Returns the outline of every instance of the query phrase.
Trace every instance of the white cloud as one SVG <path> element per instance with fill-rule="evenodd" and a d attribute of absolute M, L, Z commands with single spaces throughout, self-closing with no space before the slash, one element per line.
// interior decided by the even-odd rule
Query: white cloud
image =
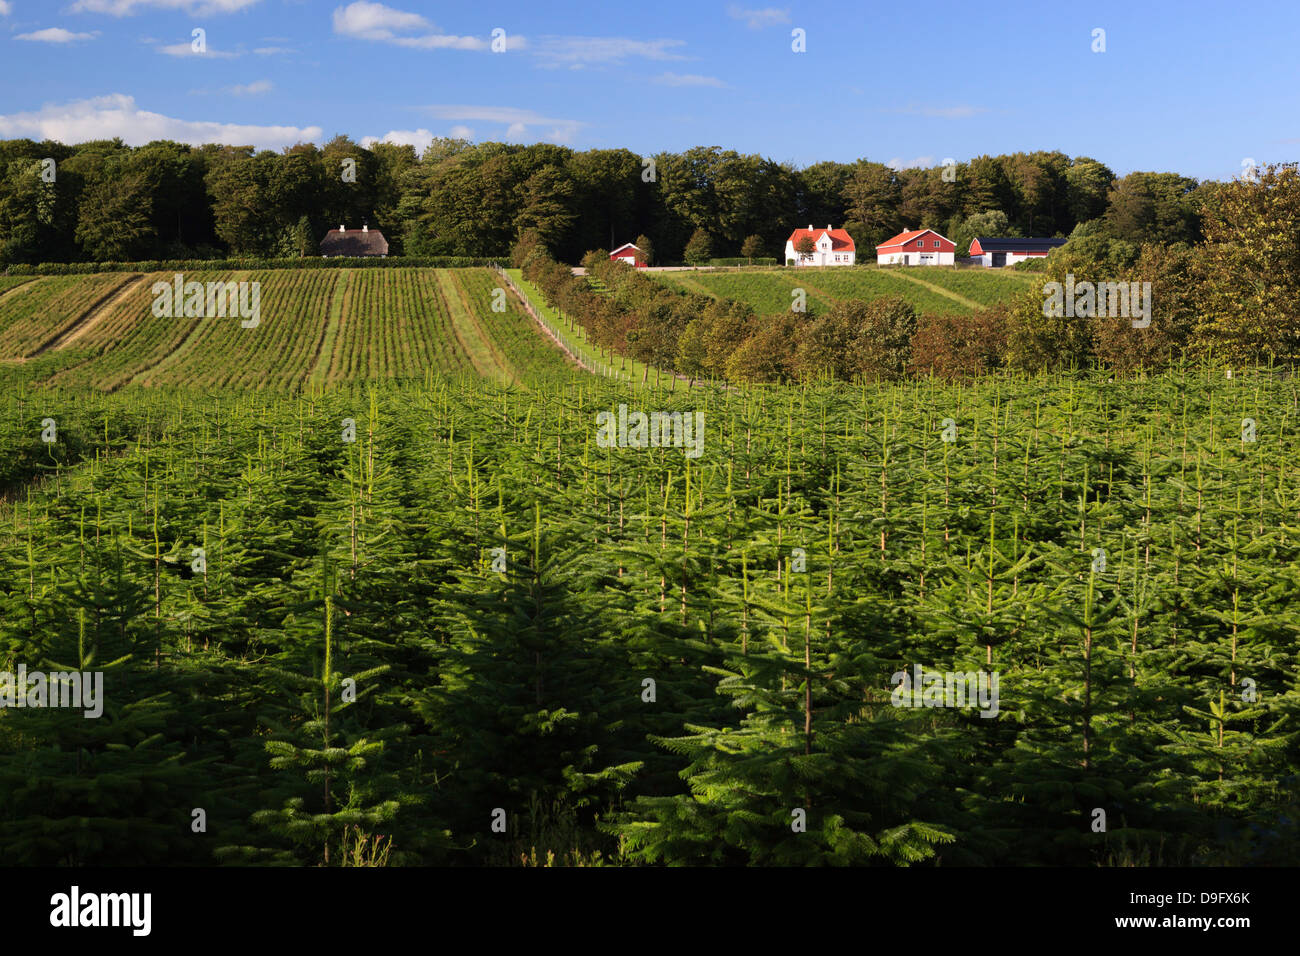
<path fill-rule="evenodd" d="M 671 52 L 670 48 L 684 46 L 686 41 L 672 39 L 644 40 L 616 37 L 542 36 L 536 53 L 545 66 L 554 67 L 565 66 L 580 68 L 588 64 L 617 65 L 632 56 L 653 60 L 684 60 L 686 56 Z"/>
<path fill-rule="evenodd" d="M 417 154 L 423 153 L 436 137 L 430 130 L 422 128 L 415 130 L 393 130 L 378 138 L 371 136 L 363 137 L 359 144 L 366 148 L 370 148 L 375 144 L 381 142 L 391 143 L 397 145 L 410 145 L 415 147 Z"/>
<path fill-rule="evenodd" d="M 488 48 L 488 42 L 478 37 L 443 34 L 422 15 L 403 11 L 367 0 L 358 0 L 345 7 L 336 8 L 333 14 L 333 29 L 336 34 L 353 38 L 390 43 L 410 48 L 425 49 L 457 49 L 478 50 Z"/>
<path fill-rule="evenodd" d="M 0 16 L 8 16 L 12 11 L 12 4 L 6 0 L 0 0 Z"/>
<path fill-rule="evenodd" d="M 460 124 L 456 124 L 451 127 L 448 134 L 453 138 L 468 140 L 472 140 L 474 136 L 474 130 L 470 127 Z"/>
<path fill-rule="evenodd" d="M 413 49 L 489 50 L 492 42 L 484 37 L 447 34 L 421 14 L 401 10 L 370 0 L 357 0 L 334 10 L 332 18 L 334 34 L 355 39 L 386 43 Z M 655 60 L 678 60 L 686 58 L 669 50 L 685 44 L 680 40 L 639 40 L 615 37 L 545 36 L 535 51 L 543 66 L 580 69 L 589 64 L 616 64 L 631 56 Z M 533 43 L 521 35 L 506 33 L 506 50 L 513 51 L 534 49 Z"/>
<path fill-rule="evenodd" d="M 334 33 L 362 39 L 377 40 L 391 39 L 397 34 L 428 28 L 432 25 L 421 15 L 397 10 L 378 3 L 359 0 L 344 7 L 336 8 L 333 14 Z"/>
<path fill-rule="evenodd" d="M 436 118 L 451 121 L 469 121 L 505 125 L 504 135 L 507 139 L 521 140 L 530 136 L 529 130 L 534 127 L 549 127 L 544 139 L 557 143 L 569 143 L 584 124 L 576 120 L 547 117 L 530 110 L 511 107 L 456 105 L 433 105 L 422 109 Z M 462 125 L 452 126 L 452 135 L 460 137 L 459 129 L 469 134 L 473 131 Z M 461 138 L 471 138 L 467 135 Z"/>
<path fill-rule="evenodd" d="M 232 13 L 256 5 L 260 0 L 78 0 L 71 8 L 71 12 L 103 13 L 115 16 L 128 16 L 149 8 L 180 11 L 197 16 L 206 16 L 225 13 Z"/>
<path fill-rule="evenodd" d="M 60 44 L 92 39 L 98 35 L 98 31 L 91 33 L 74 33 L 63 28 L 53 27 L 29 33 L 19 34 L 15 39 L 39 42 Z"/>
<path fill-rule="evenodd" d="M 176 57 L 219 58 L 234 58 L 242 55 L 241 53 L 217 50 L 207 46 L 203 52 L 194 50 L 191 41 L 157 47 L 157 52 Z"/>
<path fill-rule="evenodd" d="M 278 149 L 302 141 L 321 141 L 324 132 L 320 126 L 263 126 L 180 119 L 138 109 L 133 97 L 123 94 L 110 95 L 56 105 L 47 105 L 36 111 L 0 115 L 0 138 L 52 139 L 67 144 L 120 137 L 129 145 L 136 146 L 158 139 L 165 139 L 192 144 L 217 143 L 236 145 L 252 145 L 260 149 Z"/>
<path fill-rule="evenodd" d="M 234 95 L 255 95 L 269 92 L 273 87 L 272 82 L 264 79 L 252 82 L 248 84 L 238 84 L 227 88 L 228 92 Z"/>
<path fill-rule="evenodd" d="M 388 41 L 396 45 L 410 48 L 425 49 L 446 49 L 479 50 L 487 49 L 489 45 L 487 41 L 477 37 L 434 34 L 409 37 L 396 37 Z"/>
<path fill-rule="evenodd" d="M 728 85 L 719 78 L 710 76 L 694 74 L 679 74 L 671 72 L 666 72 L 652 79 L 655 84 L 678 87 L 708 87 L 724 88 Z"/>
<path fill-rule="evenodd" d="M 770 8 L 756 9 L 745 9 L 735 4 L 731 4 L 727 11 L 730 18 L 738 20 L 744 20 L 751 29 L 760 29 L 767 26 L 790 23 L 789 11 L 785 9 Z"/>
<path fill-rule="evenodd" d="M 296 49 L 271 46 L 273 47 L 260 47 L 253 50 L 254 54 L 266 56 L 284 54 L 293 54 L 298 52 Z"/>

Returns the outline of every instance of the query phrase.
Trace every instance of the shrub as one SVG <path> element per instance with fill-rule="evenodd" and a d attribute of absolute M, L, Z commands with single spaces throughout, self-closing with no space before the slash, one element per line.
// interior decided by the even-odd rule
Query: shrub
<path fill-rule="evenodd" d="M 638 250 L 636 258 L 639 263 L 649 266 L 654 265 L 654 247 L 652 242 L 646 234 L 641 234 L 633 241 Z"/>
<path fill-rule="evenodd" d="M 692 265 L 699 265 L 708 261 L 712 254 L 712 242 L 707 232 L 702 228 L 697 228 L 686 245 L 683 256 L 686 262 Z"/>
<path fill-rule="evenodd" d="M 741 256 L 752 262 L 755 259 L 763 258 L 764 243 L 762 237 L 755 234 L 747 237 L 742 244 L 741 251 Z"/>
<path fill-rule="evenodd" d="M 793 380 L 796 376 L 790 345 L 797 335 L 797 323 L 793 315 L 783 313 L 762 317 L 763 324 L 738 347 L 726 362 L 726 378 L 748 382 L 783 382 Z"/>
<path fill-rule="evenodd" d="M 909 372 L 920 375 L 932 374 L 943 379 L 972 378 L 990 373 L 1000 366 L 1007 344 L 1009 320 L 1006 306 L 1000 305 L 966 316 L 924 314 L 919 318 L 912 343 Z"/>
<path fill-rule="evenodd" d="M 1191 343 L 1194 326 L 1201 314 L 1196 259 L 1190 247 L 1180 244 L 1170 247 L 1152 244 L 1144 246 L 1138 262 L 1124 280 L 1131 282 L 1150 282 L 1152 310 L 1150 326 L 1135 328 L 1130 317 L 1097 318 L 1094 338 L 1094 353 L 1100 363 L 1113 370 L 1122 373 L 1162 367 L 1183 353 Z"/>
<path fill-rule="evenodd" d="M 712 258 L 707 261 L 709 265 L 717 267 L 733 267 L 753 265 L 764 266 L 775 266 L 779 262 L 773 257 L 760 257 L 756 256 L 752 260 L 744 257 L 736 257 Z"/>
<path fill-rule="evenodd" d="M 540 247 L 544 248 L 540 235 L 537 230 L 532 228 L 523 230 L 511 250 L 510 259 L 512 267 L 521 268 L 530 255 Z"/>
<path fill-rule="evenodd" d="M 1031 373 L 1072 367 L 1081 368 L 1087 365 L 1091 357 L 1092 318 L 1044 316 L 1044 299 L 1043 284 L 1036 283 L 1008 303 L 1008 334 L 1006 362 L 1009 366 Z M 1061 281 L 1054 276 L 1045 276 L 1044 284 L 1050 280 Z"/>
<path fill-rule="evenodd" d="M 870 381 L 899 379 L 904 375 L 911 355 L 911 340 L 917 326 L 917 315 L 914 307 L 902 296 L 884 296 L 866 303 L 850 302 L 836 308 L 851 310 L 850 321 L 857 325 L 857 333 L 850 348 L 849 362 L 853 374 Z"/>
<path fill-rule="evenodd" d="M 752 306 L 732 300 L 718 300 L 708 304 L 702 313 L 700 321 L 704 323 L 701 335 L 705 350 L 705 369 L 716 377 L 727 377 L 727 362 L 749 335 L 756 322 Z"/>
<path fill-rule="evenodd" d="M 598 268 L 609 261 L 609 251 L 604 249 L 595 249 L 587 252 L 583 257 L 581 261 L 581 266 L 590 274 L 594 274 Z"/>
<path fill-rule="evenodd" d="M 846 380 L 852 377 L 853 371 L 850 362 L 850 350 L 865 316 L 862 302 L 854 302 L 847 308 L 836 308 L 804 325 L 800 331 L 798 343 L 795 349 L 794 364 L 797 374 L 804 379 L 816 379 L 828 374 L 836 378 Z"/>
<path fill-rule="evenodd" d="M 1205 264 L 1197 351 L 1206 354 L 1213 347 L 1215 357 L 1234 363 L 1276 360 L 1293 361 L 1300 357 L 1300 212 L 1300 169 L 1294 163 L 1266 166 L 1256 182 L 1221 183 L 1210 195 L 1203 220 L 1206 243 L 1202 249 Z"/>

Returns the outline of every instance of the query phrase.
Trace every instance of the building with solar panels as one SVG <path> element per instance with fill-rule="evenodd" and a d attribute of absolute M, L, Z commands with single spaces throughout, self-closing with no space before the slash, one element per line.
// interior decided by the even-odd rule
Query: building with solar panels
<path fill-rule="evenodd" d="M 977 237 L 971 243 L 969 255 L 973 262 L 988 267 L 1002 267 L 1009 266 L 1026 259 L 1046 257 L 1052 249 L 1064 245 L 1067 240 L 1062 238 L 1011 238 Z"/>

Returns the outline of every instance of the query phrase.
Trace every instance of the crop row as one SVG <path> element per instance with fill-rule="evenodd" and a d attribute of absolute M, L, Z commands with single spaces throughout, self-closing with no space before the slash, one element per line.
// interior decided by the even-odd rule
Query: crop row
<path fill-rule="evenodd" d="M 473 311 L 490 338 L 500 349 L 517 379 L 525 377 L 531 381 L 556 375 L 568 376 L 575 368 L 553 343 L 521 309 L 518 299 L 508 290 L 496 274 L 483 268 L 449 273 L 459 290 L 467 308 Z M 504 302 L 504 311 L 493 310 L 494 301 Z"/>
<path fill-rule="evenodd" d="M 128 281 L 118 274 L 88 277 L 63 277 L 28 283 L 6 295 L 0 308 L 0 359 L 23 358 L 50 342 L 81 318 L 86 310 L 102 297 Z"/>
<path fill-rule="evenodd" d="M 76 337 L 47 365 L 52 384 L 117 389 L 129 384 L 165 385 L 302 387 L 308 383 L 333 384 L 354 380 L 421 379 L 427 374 L 477 373 L 508 380 L 563 367 L 563 358 L 508 297 L 504 312 L 493 312 L 493 290 L 499 286 L 486 269 L 456 270 L 402 269 L 186 273 L 185 281 L 258 284 L 260 313 L 255 323 L 241 315 L 212 316 L 154 315 L 155 282 L 169 283 L 172 275 L 156 274 L 125 279 L 119 275 L 48 277 L 26 280 L 0 302 L 0 357 L 22 357 L 81 320 Z M 121 287 L 90 316 L 87 307 Z"/>

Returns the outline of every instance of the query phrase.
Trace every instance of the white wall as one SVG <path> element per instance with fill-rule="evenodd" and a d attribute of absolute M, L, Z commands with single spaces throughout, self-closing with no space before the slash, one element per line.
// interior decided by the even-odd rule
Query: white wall
<path fill-rule="evenodd" d="M 1005 265 L 1010 266 L 1022 261 L 1030 259 L 1046 258 L 1045 254 L 1025 254 L 1007 253 L 1005 261 Z M 974 261 L 985 267 L 993 267 L 993 253 L 985 253 L 980 256 L 973 257 Z"/>
<path fill-rule="evenodd" d="M 829 242 L 819 243 L 815 252 L 808 258 L 801 257 L 795 250 L 792 242 L 787 239 L 785 254 L 785 261 L 795 260 L 797 266 L 828 266 L 853 265 L 855 261 L 855 252 L 843 251 L 836 253 Z M 835 261 L 836 255 L 840 256 L 841 261 Z"/>
<path fill-rule="evenodd" d="M 954 265 L 955 252 L 943 252 L 924 250 L 907 250 L 908 266 L 927 265 Z M 902 264 L 904 253 L 898 252 L 887 253 L 878 253 L 877 260 L 879 265 Z M 923 262 L 919 259 L 922 252 L 930 258 Z"/>

